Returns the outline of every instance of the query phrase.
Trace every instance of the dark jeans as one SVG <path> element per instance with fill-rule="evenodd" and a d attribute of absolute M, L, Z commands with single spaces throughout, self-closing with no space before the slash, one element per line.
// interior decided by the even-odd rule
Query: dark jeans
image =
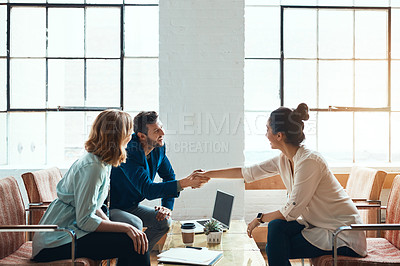
<path fill-rule="evenodd" d="M 156 243 L 169 231 L 171 220 L 170 218 L 159 221 L 156 219 L 157 211 L 153 208 L 148 207 L 141 204 L 125 211 L 118 209 L 110 209 L 110 220 L 115 221 L 131 224 L 138 229 L 141 230 L 145 227 L 147 227 L 145 233 L 149 242 L 149 251 L 151 251 Z"/>
<path fill-rule="evenodd" d="M 296 221 L 288 222 L 284 220 L 277 219 L 268 223 L 268 231 L 266 251 L 268 258 L 268 262 L 270 266 L 280 266 L 291 265 L 288 259 L 311 258 L 318 257 L 324 255 L 332 255 L 332 251 L 321 250 L 311 244 L 302 236 L 301 232 L 305 226 L 300 224 Z M 355 257 L 361 257 L 351 249 L 347 247 L 340 247 L 337 254 L 341 255 Z"/>
<path fill-rule="evenodd" d="M 126 233 L 106 232 L 93 232 L 78 239 L 76 243 L 76 258 L 84 257 L 96 260 L 102 260 L 114 258 L 118 258 L 118 265 L 131 265 L 150 266 L 150 261 L 149 252 L 146 252 L 143 256 L 135 252 L 132 239 Z M 34 258 L 35 261 L 40 262 L 47 262 L 51 261 L 71 258 L 71 243 L 70 243 L 54 248 L 46 248 L 40 251 Z"/>

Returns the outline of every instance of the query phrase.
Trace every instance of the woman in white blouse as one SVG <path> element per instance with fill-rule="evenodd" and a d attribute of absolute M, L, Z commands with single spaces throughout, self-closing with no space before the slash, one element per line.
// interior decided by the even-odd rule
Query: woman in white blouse
<path fill-rule="evenodd" d="M 286 205 L 278 210 L 266 213 L 260 213 L 248 224 L 247 233 L 251 238 L 253 229 L 263 223 L 268 223 L 268 234 L 266 250 L 269 265 L 274 266 L 290 265 L 289 259 L 317 257 L 323 255 L 332 254 L 332 234 L 338 227 L 362 222 L 358 212 L 352 201 L 329 169 L 327 164 L 319 153 L 309 150 L 300 144 L 306 138 L 303 132 L 304 122 L 309 118 L 307 105 L 302 103 L 294 110 L 282 107 L 272 112 L 268 121 L 266 136 L 270 142 L 271 148 L 280 150 L 281 154 L 276 157 L 249 167 L 240 167 L 208 171 L 201 174 L 213 178 L 244 178 L 247 183 L 279 174 L 287 188 L 288 196 Z M 346 231 L 340 234 L 338 241 L 338 254 L 349 256 L 367 256 L 365 232 L 359 231 Z"/>

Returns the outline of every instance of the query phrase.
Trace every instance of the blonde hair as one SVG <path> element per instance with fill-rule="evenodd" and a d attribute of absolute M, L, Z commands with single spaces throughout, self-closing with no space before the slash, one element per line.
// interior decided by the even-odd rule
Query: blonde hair
<path fill-rule="evenodd" d="M 126 161 L 127 154 L 126 153 L 125 147 L 123 147 L 123 141 L 127 139 L 132 132 L 133 126 L 133 122 L 131 116 L 126 112 L 114 109 L 110 109 L 102 112 L 97 116 L 92 126 L 88 139 L 85 144 L 86 151 L 94 154 L 100 157 L 101 161 L 114 166 L 118 166 L 122 163 Z"/>

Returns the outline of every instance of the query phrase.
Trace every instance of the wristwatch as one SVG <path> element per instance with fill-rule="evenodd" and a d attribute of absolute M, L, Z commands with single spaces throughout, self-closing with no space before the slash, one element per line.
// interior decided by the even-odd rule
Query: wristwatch
<path fill-rule="evenodd" d="M 260 223 L 265 223 L 262 221 L 263 213 L 258 213 L 256 218 L 257 218 Z"/>

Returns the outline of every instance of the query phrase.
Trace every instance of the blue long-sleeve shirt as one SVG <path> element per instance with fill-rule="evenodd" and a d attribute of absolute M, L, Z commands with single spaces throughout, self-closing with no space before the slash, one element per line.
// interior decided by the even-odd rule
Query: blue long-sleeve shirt
<path fill-rule="evenodd" d="M 132 139 L 127 146 L 127 158 L 126 162 L 117 167 L 112 168 L 110 179 L 111 179 L 110 204 L 111 209 L 115 208 L 125 210 L 127 210 L 137 205 L 145 199 L 151 200 L 159 198 L 162 198 L 162 206 L 166 207 L 172 210 L 174 203 L 174 198 L 179 196 L 177 183 L 173 169 L 165 153 L 165 146 L 154 148 L 151 152 L 149 161 L 147 160 L 143 149 L 136 134 L 132 134 Z M 163 182 L 155 183 L 154 178 L 157 173 L 162 178 Z"/>

